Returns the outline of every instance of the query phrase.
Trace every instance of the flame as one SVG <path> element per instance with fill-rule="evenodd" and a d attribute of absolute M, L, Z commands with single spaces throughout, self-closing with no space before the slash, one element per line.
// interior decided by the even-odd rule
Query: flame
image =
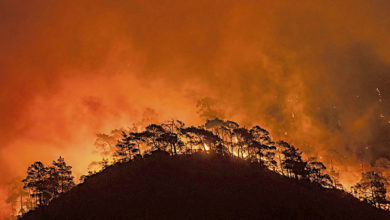
<path fill-rule="evenodd" d="M 208 146 L 206 145 L 208 144 L 204 144 L 204 147 L 206 151 L 209 151 L 210 150 Z"/>
<path fill-rule="evenodd" d="M 233 155 L 237 157 L 240 157 L 238 153 L 236 152 L 232 152 Z M 242 157 L 245 158 L 248 156 L 248 155 L 243 152 L 242 153 Z"/>

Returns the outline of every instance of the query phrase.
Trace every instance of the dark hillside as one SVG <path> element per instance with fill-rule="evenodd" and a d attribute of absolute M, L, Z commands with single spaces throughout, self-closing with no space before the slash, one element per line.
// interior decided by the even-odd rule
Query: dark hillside
<path fill-rule="evenodd" d="M 146 159 L 142 159 L 109 167 L 102 172 L 88 178 L 85 182 L 59 198 L 55 199 L 46 207 L 42 207 L 25 215 L 22 220 L 35 219 L 390 219 L 390 215 L 386 211 L 379 210 L 359 201 L 350 195 L 341 191 L 325 189 L 316 185 L 289 179 L 240 159 L 224 158 L 209 154 L 197 153 L 190 155 L 178 155 L 173 157 L 156 154 Z"/>

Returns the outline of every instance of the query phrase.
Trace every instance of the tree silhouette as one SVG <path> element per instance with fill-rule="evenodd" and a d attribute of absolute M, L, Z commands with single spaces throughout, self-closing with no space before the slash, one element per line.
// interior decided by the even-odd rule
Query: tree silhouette
<path fill-rule="evenodd" d="M 308 170 L 307 169 L 307 162 L 303 161 L 301 155 L 303 154 L 298 149 L 284 141 L 279 141 L 278 144 L 281 148 L 283 148 L 282 154 L 284 155 L 284 159 L 281 164 L 284 169 L 286 169 L 289 177 L 295 177 L 297 180 L 300 176 L 303 179 L 307 179 L 309 174 Z"/>
<path fill-rule="evenodd" d="M 240 152 L 241 154 L 241 158 L 244 158 L 245 156 L 245 155 L 244 151 L 246 146 L 247 154 L 246 154 L 248 157 L 250 153 L 249 151 L 250 147 L 248 146 L 253 143 L 252 142 L 253 137 L 249 131 L 245 128 L 237 128 L 233 130 L 235 136 L 237 140 L 238 149 L 237 152 L 238 157 L 240 157 Z"/>
<path fill-rule="evenodd" d="M 142 133 L 136 132 L 130 132 L 129 137 L 130 135 L 131 142 L 132 140 L 134 144 L 135 143 L 137 147 L 137 151 L 134 150 L 134 149 L 131 151 L 136 152 L 139 154 L 143 153 L 141 152 L 141 148 L 140 147 L 142 140 L 143 142 L 142 137 Z"/>
<path fill-rule="evenodd" d="M 276 171 L 277 163 L 275 159 L 274 160 L 275 156 L 275 152 L 272 152 L 276 150 L 276 147 L 275 146 L 271 146 L 270 149 L 271 151 L 266 152 L 265 156 L 266 160 L 266 164 L 271 170 Z"/>
<path fill-rule="evenodd" d="M 57 181 L 59 185 L 57 192 L 62 193 L 66 192 L 72 188 L 75 185 L 73 180 L 74 178 L 72 175 L 72 170 L 71 172 L 72 167 L 66 164 L 66 163 L 63 157 L 60 156 L 57 160 L 58 161 L 53 161 L 53 165 L 54 171 L 57 175 L 58 176 L 58 180 Z"/>
<path fill-rule="evenodd" d="M 148 145 L 157 150 L 165 150 L 166 146 L 167 147 L 160 137 L 160 136 L 166 132 L 166 130 L 160 125 L 155 124 L 151 124 L 144 129 L 147 131 L 142 132 L 141 136 L 143 141 Z"/>
<path fill-rule="evenodd" d="M 36 206 L 40 206 L 45 205 L 53 198 L 57 196 L 61 193 L 65 192 L 72 188 L 74 185 L 71 167 L 67 165 L 62 157 L 59 157 L 57 161 L 53 161 L 53 166 L 45 167 L 43 163 L 39 161 L 35 162 L 27 168 L 27 174 L 26 178 L 22 180 L 24 185 L 24 189 L 28 189 L 31 197 L 35 199 Z"/>
<path fill-rule="evenodd" d="M 370 203 L 378 207 L 385 204 L 389 204 L 389 202 L 386 198 L 386 192 L 387 194 L 386 186 L 389 184 L 387 179 L 381 174 L 383 173 L 372 171 L 368 171 L 370 172 L 362 173 L 362 177 L 361 179 L 353 188 L 355 191 L 360 197 L 360 198 L 365 199 Z"/>
<path fill-rule="evenodd" d="M 178 139 L 177 134 L 173 133 L 169 131 L 169 132 L 162 133 L 156 140 L 165 148 L 168 146 L 170 146 L 170 151 L 172 155 L 176 155 L 177 154 L 177 150 L 176 145 L 178 141 Z"/>
<path fill-rule="evenodd" d="M 116 155 L 121 161 L 127 161 L 132 159 L 133 149 L 135 149 L 136 144 L 132 142 L 134 141 L 133 140 L 132 135 L 128 135 L 126 132 L 122 131 L 122 139 L 118 140 L 117 146 Z"/>
<path fill-rule="evenodd" d="M 190 127 L 181 129 L 182 133 L 186 135 L 190 140 L 191 148 L 193 147 L 191 146 L 201 146 L 201 148 L 204 148 L 204 139 L 202 129 L 203 131 L 203 129 L 192 126 Z"/>
<path fill-rule="evenodd" d="M 239 124 L 233 121 L 228 121 L 230 120 L 226 121 L 225 121 L 224 125 L 224 129 L 226 133 L 229 138 L 227 145 L 230 145 L 230 150 L 232 154 L 234 151 L 234 146 L 235 144 L 233 140 L 234 138 L 234 129 L 235 129 L 239 128 Z"/>
<path fill-rule="evenodd" d="M 178 150 L 177 148 L 182 148 L 185 144 L 182 142 L 180 137 L 183 135 L 181 131 L 185 124 L 182 122 L 178 120 L 171 120 L 166 123 L 162 124 L 162 126 L 166 132 L 165 133 L 160 135 L 160 141 L 161 141 L 170 146 L 170 150 L 172 155 L 176 155 Z"/>
<path fill-rule="evenodd" d="M 187 145 L 191 145 L 188 147 L 190 147 L 189 152 L 192 153 L 195 146 L 203 145 L 202 144 L 203 142 L 201 137 L 199 133 L 196 131 L 199 130 L 195 127 L 191 126 L 192 127 L 184 128 L 180 128 L 181 132 L 184 136 L 187 141 Z"/>
<path fill-rule="evenodd" d="M 251 135 L 256 139 L 254 140 L 256 140 L 261 143 L 269 143 L 270 141 L 269 132 L 266 130 L 257 125 L 253 127 L 250 130 Z"/>
<path fill-rule="evenodd" d="M 22 180 L 25 189 L 29 189 L 31 190 L 31 194 L 30 194 L 36 201 L 36 205 L 40 206 L 44 204 L 46 204 L 47 194 L 48 194 L 47 189 L 47 169 L 43 164 L 42 162 L 38 161 L 37 161 L 28 167 L 27 172 L 27 176 L 26 178 Z"/>
<path fill-rule="evenodd" d="M 325 187 L 342 189 L 342 185 L 338 181 L 338 175 L 332 166 L 327 175 L 325 164 L 315 158 L 309 158 L 307 162 L 303 160 L 302 152 L 297 148 L 284 141 L 273 142 L 268 131 L 257 124 L 250 129 L 240 127 L 238 123 L 215 118 L 207 121 L 204 125 L 186 127 L 183 122 L 176 120 L 171 120 L 161 124 L 150 124 L 141 132 L 138 128 L 130 131 L 116 130 L 109 135 L 99 134 L 97 144 L 103 148 L 105 155 L 112 155 L 109 147 L 114 144 L 113 139 L 117 140 L 115 151 L 116 162 L 123 163 L 138 160 L 142 160 L 155 154 L 166 156 L 172 155 L 176 158 L 181 154 L 193 153 L 194 150 L 218 157 L 223 156 L 230 157 L 234 155 L 239 158 L 245 158 L 245 163 L 259 165 L 300 181 L 311 182 Z M 39 160 L 27 168 L 27 177 L 23 180 L 24 188 L 29 190 L 30 196 L 34 199 L 37 206 L 45 205 L 53 198 L 70 190 L 74 185 L 71 167 L 66 164 L 64 159 L 60 156 L 57 160 L 52 162 L 52 166 L 46 167 Z M 372 171 L 363 174 L 361 180 L 352 188 L 354 195 L 378 207 L 388 204 L 386 197 L 386 187 L 388 183 L 381 173 Z M 94 164 L 101 165 L 103 169 L 109 167 L 112 160 L 108 157 L 103 157 L 102 162 L 94 162 Z M 91 172 L 87 175 L 81 176 L 79 181 L 83 182 L 96 172 Z M 279 158 L 279 164 L 275 159 L 276 153 Z M 277 166 L 280 165 L 280 173 Z M 119 132 L 122 132 L 119 139 Z"/>
<path fill-rule="evenodd" d="M 311 181 L 322 185 L 327 187 L 331 187 L 333 182 L 329 175 L 323 173 L 326 169 L 326 167 L 322 162 L 318 161 L 316 161 L 316 158 L 310 158 L 308 163 L 308 167 L 309 174 Z"/>

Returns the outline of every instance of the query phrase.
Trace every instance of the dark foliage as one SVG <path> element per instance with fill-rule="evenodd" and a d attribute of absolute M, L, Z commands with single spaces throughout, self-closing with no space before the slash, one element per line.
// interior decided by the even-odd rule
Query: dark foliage
<path fill-rule="evenodd" d="M 35 206 L 39 206 L 46 205 L 50 202 L 50 200 L 71 189 L 74 185 L 72 173 L 71 168 L 73 167 L 67 165 L 62 157 L 58 157 L 57 161 L 53 161 L 52 166 L 47 167 L 46 168 L 42 162 L 38 161 L 29 166 L 27 170 L 27 174 L 26 178 L 22 180 L 24 185 L 24 189 L 28 189 L 30 193 L 30 197 L 35 200 Z"/>

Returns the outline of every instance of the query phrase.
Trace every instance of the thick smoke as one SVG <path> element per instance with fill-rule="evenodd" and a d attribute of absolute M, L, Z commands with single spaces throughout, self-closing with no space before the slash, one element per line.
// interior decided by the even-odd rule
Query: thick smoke
<path fill-rule="evenodd" d="M 390 152 L 388 148 L 390 127 L 390 42 L 388 38 L 390 30 L 390 4 L 385 0 L 367 1 L 280 1 L 180 1 L 146 1 L 142 0 L 126 1 L 35 1 L 1 0 L 0 5 L 0 145 L 0 192 L 4 192 L 13 177 L 23 176 L 28 165 L 37 159 L 48 163 L 61 155 L 73 166 L 78 176 L 86 171 L 89 163 L 95 159 L 92 153 L 95 134 L 129 126 L 145 118 L 144 111 L 149 108 L 158 113 L 158 120 L 177 118 L 189 123 L 199 123 L 208 114 L 216 114 L 248 126 L 258 123 L 270 130 L 275 139 L 286 139 L 311 155 L 321 157 L 323 161 L 334 164 L 341 172 L 346 182 L 357 180 L 361 166 L 388 167 Z M 207 113 L 207 104 L 210 100 L 220 111 Z M 0 210 L 10 210 L 9 206 L 2 205 Z M 206 110 L 200 113 L 197 105 Z"/>

